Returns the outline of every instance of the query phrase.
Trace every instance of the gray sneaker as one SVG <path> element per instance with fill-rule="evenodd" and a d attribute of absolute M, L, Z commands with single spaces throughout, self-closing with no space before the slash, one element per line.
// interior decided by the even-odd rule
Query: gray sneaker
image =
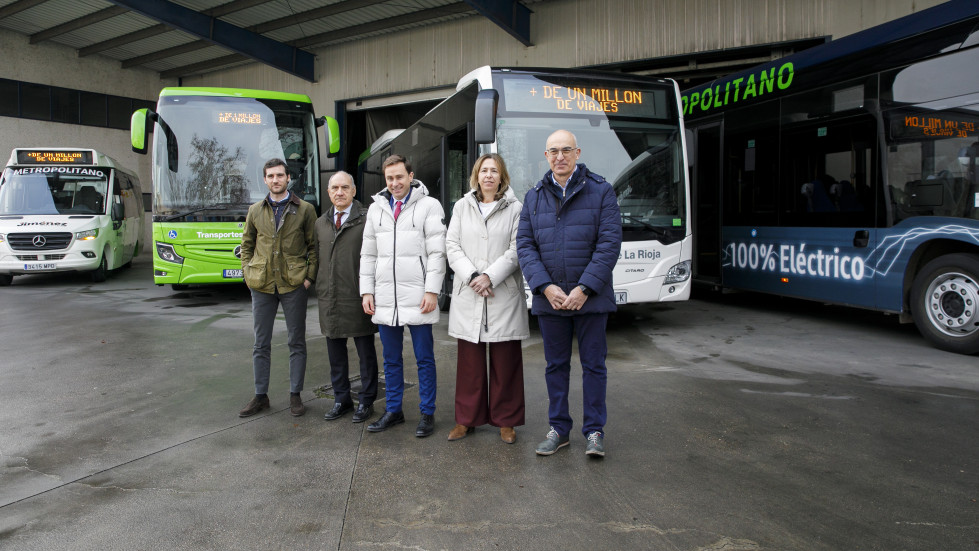
<path fill-rule="evenodd" d="M 536 454 L 546 456 L 554 454 L 559 449 L 569 445 L 569 436 L 560 436 L 552 426 L 546 436 L 545 440 L 540 443 L 536 448 Z"/>
<path fill-rule="evenodd" d="M 605 457 L 605 452 L 603 440 L 603 433 L 599 431 L 595 431 L 588 434 L 587 438 L 588 442 L 585 451 L 586 455 L 596 457 Z"/>

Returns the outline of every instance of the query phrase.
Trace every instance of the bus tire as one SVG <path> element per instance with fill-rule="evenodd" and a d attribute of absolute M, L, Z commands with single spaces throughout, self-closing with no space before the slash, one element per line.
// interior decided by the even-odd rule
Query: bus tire
<path fill-rule="evenodd" d="M 13 277 L 13 275 L 11 274 L 0 274 L 0 286 L 7 286 L 11 285 Z"/>
<path fill-rule="evenodd" d="M 448 312 L 450 306 L 451 300 L 451 295 L 444 292 L 438 294 L 437 299 L 437 304 L 440 311 L 444 312 Z"/>
<path fill-rule="evenodd" d="M 108 272 L 107 265 L 107 257 L 104 251 L 101 260 L 98 267 L 90 273 L 91 280 L 94 282 L 99 283 L 106 281 Z"/>
<path fill-rule="evenodd" d="M 926 264 L 915 277 L 911 292 L 911 312 L 916 326 L 923 336 L 936 348 L 962 354 L 974 354 L 979 352 L 979 255 L 957 253 L 939 257 Z"/>

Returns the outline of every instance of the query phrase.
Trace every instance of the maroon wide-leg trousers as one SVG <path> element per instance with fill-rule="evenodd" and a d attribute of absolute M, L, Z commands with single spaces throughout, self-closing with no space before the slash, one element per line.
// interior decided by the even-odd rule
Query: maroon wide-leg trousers
<path fill-rule="evenodd" d="M 458 352 L 455 403 L 455 419 L 457 424 L 473 427 L 488 424 L 498 427 L 512 427 L 525 425 L 525 409 L 522 352 L 520 340 L 485 343 L 474 343 L 458 338 Z M 489 347 L 489 368 L 487 372 L 487 343 Z"/>

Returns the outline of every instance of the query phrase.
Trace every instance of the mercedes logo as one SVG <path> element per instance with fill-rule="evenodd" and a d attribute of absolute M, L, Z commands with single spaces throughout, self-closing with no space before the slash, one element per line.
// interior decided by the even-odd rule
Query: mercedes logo
<path fill-rule="evenodd" d="M 239 245 L 235 247 L 234 251 L 234 255 L 239 259 L 241 258 L 241 246 Z"/>
<path fill-rule="evenodd" d="M 38 248 L 44 247 L 46 243 L 46 238 L 42 235 L 35 235 L 32 241 L 33 245 Z"/>

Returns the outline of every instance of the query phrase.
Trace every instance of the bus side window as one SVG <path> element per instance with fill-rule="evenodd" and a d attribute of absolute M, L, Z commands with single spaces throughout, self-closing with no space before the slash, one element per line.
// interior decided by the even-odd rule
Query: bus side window
<path fill-rule="evenodd" d="M 786 147 L 782 154 L 781 175 L 783 197 L 781 224 L 789 226 L 824 227 L 872 227 L 874 223 L 874 202 L 870 184 L 877 181 L 875 166 L 876 153 L 875 123 L 870 114 L 841 120 L 821 120 L 788 126 L 783 135 L 783 143 Z"/>
<path fill-rule="evenodd" d="M 724 154 L 727 171 L 724 175 L 723 219 L 725 224 L 742 225 L 773 225 L 777 223 L 779 142 L 778 127 L 771 122 L 778 120 L 778 102 L 769 102 L 749 108 L 731 111 L 725 120 Z"/>

